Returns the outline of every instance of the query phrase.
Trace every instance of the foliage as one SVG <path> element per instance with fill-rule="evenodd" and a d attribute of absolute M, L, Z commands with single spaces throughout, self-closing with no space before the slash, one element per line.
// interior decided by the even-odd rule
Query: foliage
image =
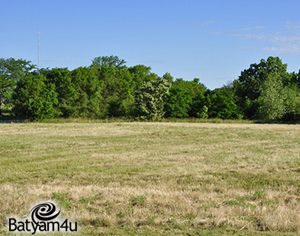
<path fill-rule="evenodd" d="M 158 76 L 154 73 L 151 72 L 151 67 L 149 67 L 142 65 L 135 65 L 137 66 L 129 67 L 128 69 L 131 74 L 133 82 L 133 89 L 134 91 L 138 90 L 142 87 L 145 82 L 150 82 L 156 79 L 158 79 Z"/>
<path fill-rule="evenodd" d="M 114 67 L 110 67 L 103 65 L 99 72 L 99 79 L 105 86 L 102 91 L 103 100 L 104 102 L 103 107 L 106 115 L 110 117 L 122 116 L 129 115 L 130 111 L 134 104 L 133 89 L 133 83 L 132 76 L 127 68 L 117 69 Z"/>
<path fill-rule="evenodd" d="M 285 106 L 286 112 L 283 117 L 283 120 L 288 121 L 295 121 L 300 120 L 300 93 L 298 88 L 296 85 L 293 85 L 285 87 L 282 91 L 285 101 Z"/>
<path fill-rule="evenodd" d="M 18 83 L 14 95 L 14 110 L 18 115 L 27 117 L 33 120 L 41 120 L 47 118 L 53 118 L 58 115 L 58 111 L 53 106 L 58 104 L 57 95 L 54 84 L 45 84 L 46 78 L 44 75 L 33 75 L 31 74 L 21 79 Z"/>
<path fill-rule="evenodd" d="M 41 69 L 40 72 L 42 75 L 46 76 L 48 84 L 49 83 L 51 83 L 55 85 L 55 90 L 58 95 L 57 96 L 58 102 L 57 106 L 55 106 L 57 110 L 58 110 L 62 117 L 76 117 L 76 102 L 79 98 L 78 88 L 79 87 L 74 84 L 71 72 L 66 68 L 54 68 L 50 70 L 48 69 Z"/>
<path fill-rule="evenodd" d="M 207 90 L 207 89 L 204 84 L 200 83 L 200 79 L 196 78 L 192 81 L 185 81 L 182 79 L 176 79 L 172 86 L 173 87 L 179 88 L 183 89 L 186 93 L 188 93 L 191 100 L 190 102 L 189 100 L 189 107 L 187 112 L 189 117 L 197 117 L 197 114 L 202 110 L 205 103 L 204 101 L 205 99 L 204 95 Z"/>
<path fill-rule="evenodd" d="M 72 73 L 73 82 L 76 92 L 78 93 L 77 100 L 75 100 L 75 105 L 77 113 L 76 116 L 81 117 L 98 118 L 104 116 L 103 112 L 101 108 L 101 104 L 103 103 L 102 90 L 103 92 L 103 81 L 98 80 L 98 71 L 93 68 L 81 67 L 74 70 L 73 69 Z"/>
<path fill-rule="evenodd" d="M 207 98 L 208 111 L 209 117 L 216 117 L 224 119 L 235 119 L 240 118 L 240 115 L 238 110 L 238 106 L 235 104 L 234 97 L 229 94 L 226 94 L 226 91 L 222 89 L 215 89 L 215 90 L 208 93 L 206 100 Z"/>
<path fill-rule="evenodd" d="M 283 117 L 286 111 L 285 108 L 285 99 L 286 101 L 285 95 L 283 92 L 283 85 L 279 74 L 275 72 L 274 72 L 267 77 L 262 86 L 262 90 L 261 95 L 259 99 L 260 106 L 259 107 L 259 117 L 264 120 L 274 120 L 279 119 Z"/>
<path fill-rule="evenodd" d="M 121 69 L 125 67 L 124 64 L 126 64 L 126 61 L 122 59 L 120 59 L 116 56 L 112 56 L 114 55 L 110 56 L 103 56 L 97 57 L 92 60 L 92 65 L 91 67 L 95 66 L 99 68 L 101 70 L 104 65 L 108 67 L 112 67 L 116 69 Z"/>
<path fill-rule="evenodd" d="M 162 119 L 165 113 L 164 109 L 165 101 L 166 96 L 169 94 L 170 83 L 167 80 L 163 79 L 158 79 L 151 82 L 144 83 L 140 90 L 135 93 L 135 98 L 136 106 L 138 113 L 141 118 L 143 118 L 151 120 L 157 120 Z"/>
<path fill-rule="evenodd" d="M 13 90 L 15 89 L 17 82 L 25 76 L 33 69 L 34 69 L 34 66 L 29 63 L 31 62 L 21 59 L 17 59 L 17 60 L 13 58 L 6 59 L 0 58 L 0 117 L 2 117 L 2 104 L 12 104 L 12 99 L 11 101 Z"/>
<path fill-rule="evenodd" d="M 177 117 L 179 118 L 184 117 L 188 117 L 188 111 L 190 110 L 190 106 L 192 102 L 191 95 L 187 92 L 181 87 L 172 86 L 170 89 L 169 94 L 166 99 L 165 108 L 166 113 L 166 117 Z"/>
<path fill-rule="evenodd" d="M 258 100 L 260 96 L 263 89 L 264 83 L 268 76 L 273 73 L 277 73 L 280 77 L 284 83 L 289 83 L 290 79 L 291 79 L 289 73 L 287 73 L 287 65 L 282 63 L 282 61 L 277 57 L 269 57 L 266 62 L 263 58 L 259 64 L 251 64 L 249 69 L 242 71 L 237 81 L 234 82 L 235 90 L 239 102 L 238 105 L 242 108 L 244 113 L 247 118 L 255 118 L 258 113 Z"/>
<path fill-rule="evenodd" d="M 202 109 L 197 113 L 197 117 L 200 118 L 206 118 L 204 119 L 208 118 L 208 108 L 205 104 Z"/>
<path fill-rule="evenodd" d="M 71 71 L 67 68 L 40 69 L 39 71 L 30 71 L 35 68 L 30 62 L 20 59 L 0 59 L 0 118 L 1 116 L 1 105 L 6 103 L 6 107 L 10 107 L 14 104 L 15 115 L 25 114 L 31 119 L 43 119 L 47 117 L 64 118 L 112 118 L 123 117 L 134 119 L 138 117 L 142 119 L 156 120 L 175 117 L 235 119 L 257 119 L 277 121 L 300 121 L 300 72 L 287 73 L 287 66 L 277 57 L 270 57 L 266 60 L 261 59 L 259 63 L 251 64 L 249 68 L 241 72 L 239 78 L 220 88 L 209 90 L 196 78 L 191 81 L 186 81 L 181 78 L 174 79 L 170 73 L 165 73 L 161 78 L 151 71 L 151 66 L 137 65 L 130 67 L 126 67 L 126 61 L 113 55 L 96 57 L 92 60 L 92 64 L 88 67 L 80 67 Z M 42 80 L 32 87 L 26 86 L 36 79 L 38 75 L 42 75 Z M 27 93 L 25 97 L 21 98 L 21 93 Z M 15 88 L 20 81 L 19 89 Z M 22 98 L 25 103 L 21 104 Z M 29 105 L 27 98 L 31 101 Z M 45 109 L 41 108 L 45 105 Z"/>

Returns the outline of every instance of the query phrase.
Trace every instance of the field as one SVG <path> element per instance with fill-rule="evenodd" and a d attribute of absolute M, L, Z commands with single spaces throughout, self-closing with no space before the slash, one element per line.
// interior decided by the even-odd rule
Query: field
<path fill-rule="evenodd" d="M 294 235 L 300 233 L 300 125 L 252 124 L 172 123 L 92 123 L 44 123 L 0 124 L 0 235 L 8 235 L 8 227 L 4 224 L 10 216 L 25 217 L 35 203 L 50 200 L 58 204 L 64 217 L 78 222 L 80 232 L 72 235 Z"/>

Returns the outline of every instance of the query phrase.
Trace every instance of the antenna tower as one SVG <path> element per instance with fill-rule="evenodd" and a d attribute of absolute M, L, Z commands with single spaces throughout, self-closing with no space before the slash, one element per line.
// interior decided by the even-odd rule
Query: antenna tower
<path fill-rule="evenodd" d="M 37 34 L 38 42 L 38 72 L 40 69 L 40 36 L 41 32 L 39 31 L 34 32 Z"/>

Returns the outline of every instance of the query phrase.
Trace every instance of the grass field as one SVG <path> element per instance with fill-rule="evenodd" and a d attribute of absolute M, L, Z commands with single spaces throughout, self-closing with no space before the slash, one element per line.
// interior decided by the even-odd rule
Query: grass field
<path fill-rule="evenodd" d="M 64 216 L 78 222 L 80 231 L 79 235 L 294 235 L 300 233 L 300 125 L 181 123 L 132 123 L 38 123 L 10 124 L 0 124 L 0 218 L 3 223 L 11 216 L 25 216 L 35 203 L 47 200 L 52 200 L 59 204 Z M 8 228 L 0 223 L 0 235 L 7 235 Z"/>

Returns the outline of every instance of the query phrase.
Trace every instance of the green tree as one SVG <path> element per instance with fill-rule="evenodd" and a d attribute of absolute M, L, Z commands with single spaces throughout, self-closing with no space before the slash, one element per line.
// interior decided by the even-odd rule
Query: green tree
<path fill-rule="evenodd" d="M 121 69 L 125 67 L 126 61 L 122 59 L 119 59 L 119 57 L 112 55 L 110 56 L 101 56 L 97 57 L 92 60 L 92 67 L 95 66 L 97 66 L 100 70 L 104 64 L 105 65 L 108 67 L 112 67 L 116 69 Z"/>
<path fill-rule="evenodd" d="M 295 85 L 297 84 L 291 84 L 290 86 L 286 86 L 282 91 L 283 97 L 285 100 L 285 108 L 286 112 L 282 118 L 283 119 L 286 121 L 299 121 L 300 119 L 300 95 L 299 88 Z"/>
<path fill-rule="evenodd" d="M 55 86 L 55 90 L 57 94 L 58 103 L 56 108 L 60 111 L 62 117 L 74 117 L 78 116 L 78 109 L 76 104 L 80 97 L 80 91 L 77 89 L 80 89 L 80 85 L 76 85 L 73 80 L 73 76 L 71 71 L 66 68 L 55 68 L 51 69 L 40 69 L 40 73 L 46 76 L 47 80 L 47 83 L 54 84 Z"/>
<path fill-rule="evenodd" d="M 100 70 L 99 79 L 104 83 L 104 88 L 102 94 L 103 98 L 105 102 L 105 106 L 106 114 L 111 117 L 122 116 L 129 115 L 134 105 L 134 83 L 132 79 L 132 76 L 127 67 L 121 68 L 123 69 L 118 69 L 114 67 L 110 67 L 106 65 L 103 65 Z"/>
<path fill-rule="evenodd" d="M 17 84 L 13 97 L 14 106 L 14 110 L 18 115 L 22 116 L 27 117 L 32 120 L 41 120 L 47 118 L 53 118 L 59 115 L 59 111 L 54 108 L 58 102 L 54 84 L 46 84 L 46 77 L 43 75 L 37 75 L 29 74 L 21 79 Z"/>
<path fill-rule="evenodd" d="M 134 91 L 138 90 L 142 87 L 145 82 L 150 82 L 158 78 L 158 76 L 154 73 L 151 72 L 151 67 L 149 67 L 142 65 L 135 65 L 137 66 L 129 67 L 128 69 L 131 74 L 132 79 L 134 84 L 134 88 L 133 89 Z"/>
<path fill-rule="evenodd" d="M 197 117 L 200 118 L 206 118 L 204 119 L 208 118 L 208 108 L 205 104 L 197 114 Z"/>
<path fill-rule="evenodd" d="M 286 111 L 285 108 L 285 97 L 283 91 L 283 84 L 279 73 L 274 72 L 274 73 L 268 75 L 267 79 L 264 82 L 262 88 L 261 95 L 259 99 L 260 106 L 259 107 L 259 117 L 264 120 L 277 120 L 283 117 Z"/>
<path fill-rule="evenodd" d="M 264 82 L 270 74 L 275 73 L 275 72 L 279 74 L 283 84 L 288 84 L 291 79 L 291 75 L 287 71 L 287 64 L 283 64 L 281 60 L 277 57 L 269 57 L 266 62 L 263 58 L 259 64 L 251 64 L 249 69 L 242 71 L 240 76 L 239 76 L 238 80 L 234 81 L 234 89 L 238 99 L 237 100 L 238 104 L 243 110 L 243 112 L 247 118 L 255 118 L 258 113 L 258 100 L 260 96 L 262 91 L 262 87 Z"/>
<path fill-rule="evenodd" d="M 299 120 L 300 116 L 300 95 L 299 90 L 296 84 L 291 83 L 285 86 L 283 81 L 279 73 L 273 72 L 275 73 L 270 74 L 267 78 L 263 84 L 260 98 L 259 99 L 259 114 L 261 119 L 266 120 L 280 120 L 282 119 L 287 121 L 290 120 Z"/>
<path fill-rule="evenodd" d="M 190 94 L 180 87 L 172 86 L 169 91 L 169 93 L 166 99 L 165 105 L 166 117 L 177 117 L 179 118 L 184 117 L 188 117 L 188 111 L 190 110 L 190 106 L 192 102 L 192 100 Z"/>
<path fill-rule="evenodd" d="M 99 80 L 99 74 L 97 70 L 93 68 L 83 67 L 79 67 L 71 72 L 72 82 L 73 86 L 78 94 L 77 99 L 73 103 L 76 108 L 76 113 L 72 116 L 85 117 L 89 117 L 93 118 L 104 117 L 104 113 L 102 107 L 104 101 L 102 95 L 102 91 L 104 86 L 102 81 Z"/>
<path fill-rule="evenodd" d="M 0 58 L 0 117 L 2 117 L 2 104 L 12 104 L 12 99 L 11 101 L 13 91 L 16 87 L 18 81 L 28 74 L 31 70 L 35 68 L 34 66 L 29 63 L 31 62 L 21 59 L 16 59 L 12 58 L 6 59 Z"/>
<path fill-rule="evenodd" d="M 192 81 L 184 81 L 184 80 L 180 78 L 175 80 L 172 85 L 173 88 L 180 88 L 184 90 L 189 96 L 192 99 L 189 103 L 189 107 L 187 111 L 188 115 L 191 117 L 197 117 L 197 114 L 203 109 L 204 103 L 204 95 L 207 89 L 200 81 L 197 77 Z"/>
<path fill-rule="evenodd" d="M 209 117 L 216 117 L 224 119 L 234 119 L 241 118 L 238 108 L 239 107 L 235 104 L 234 97 L 229 95 L 224 89 L 215 89 L 207 94 L 206 97 L 206 103 L 208 107 L 208 111 Z"/>
<path fill-rule="evenodd" d="M 135 96 L 135 101 L 137 110 L 140 117 L 143 118 L 151 120 L 158 120 L 164 117 L 165 111 L 164 112 L 165 99 L 166 97 L 169 93 L 170 84 L 167 80 L 163 79 L 158 79 L 151 82 L 144 83 L 140 90 L 136 91 Z"/>

